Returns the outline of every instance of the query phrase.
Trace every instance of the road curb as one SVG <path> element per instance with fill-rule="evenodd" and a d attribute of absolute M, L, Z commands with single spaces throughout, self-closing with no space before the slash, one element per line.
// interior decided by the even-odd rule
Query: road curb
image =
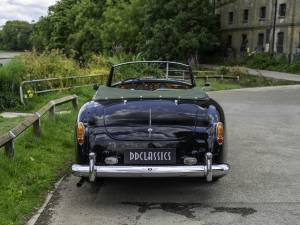
<path fill-rule="evenodd" d="M 43 212 L 52 198 L 55 192 L 59 186 L 66 176 L 65 174 L 61 179 L 54 184 L 54 189 L 48 193 L 46 199 L 43 204 L 38 210 L 25 224 L 26 225 L 35 225 L 38 220 L 40 216 Z"/>

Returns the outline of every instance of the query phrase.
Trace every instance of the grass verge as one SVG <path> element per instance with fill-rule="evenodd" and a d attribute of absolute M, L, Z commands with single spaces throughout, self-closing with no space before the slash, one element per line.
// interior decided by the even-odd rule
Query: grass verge
<path fill-rule="evenodd" d="M 55 122 L 50 121 L 46 118 L 42 120 L 42 138 L 34 138 L 31 128 L 15 140 L 15 157 L 11 160 L 7 159 L 2 148 L 0 152 L 0 225 L 15 225 L 22 224 L 33 211 L 40 206 L 44 199 L 47 192 L 53 188 L 53 184 L 61 174 L 65 173 L 67 169 L 66 163 L 70 162 L 73 158 L 73 130 L 76 115 L 73 111 L 71 114 L 59 115 L 56 116 Z"/>
<path fill-rule="evenodd" d="M 24 117 L 8 118 L 4 118 L 0 116 L 0 135 L 7 132 L 8 131 L 14 127 L 22 121 L 24 120 Z"/>
<path fill-rule="evenodd" d="M 16 225 L 23 224 L 28 218 L 43 202 L 48 191 L 53 189 L 53 185 L 58 178 L 68 170 L 68 166 L 74 157 L 73 132 L 76 117 L 76 113 L 73 111 L 69 114 L 56 115 L 55 122 L 51 121 L 45 116 L 42 120 L 42 135 L 39 139 L 33 136 L 32 128 L 30 128 L 18 137 L 15 142 L 15 157 L 11 160 L 7 159 L 2 147 L 0 150 L 0 225 Z M 80 105 L 86 101 L 90 100 L 95 91 L 91 88 L 80 88 L 64 92 L 57 92 L 45 95 L 34 96 L 34 98 L 30 100 L 26 106 L 19 106 L 10 111 L 16 110 L 26 112 L 30 111 L 35 112 L 49 101 L 58 98 L 71 94 L 78 94 Z M 25 118 L 17 118 L 9 120 L 2 118 L 0 120 L 0 134 L 7 131 Z M 58 106 L 56 110 L 72 110 L 71 104 Z"/>

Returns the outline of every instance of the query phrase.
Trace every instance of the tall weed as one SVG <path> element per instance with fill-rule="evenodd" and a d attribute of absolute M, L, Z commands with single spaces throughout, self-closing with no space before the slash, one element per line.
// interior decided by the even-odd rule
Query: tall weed
<path fill-rule="evenodd" d="M 109 68 L 113 61 L 116 60 L 102 55 L 96 55 L 92 56 L 90 61 L 86 65 L 82 65 L 77 61 L 71 58 L 66 57 L 60 50 L 53 50 L 49 52 L 39 53 L 34 51 L 32 52 L 27 52 L 17 57 L 7 64 L 0 68 L 0 111 L 4 111 L 19 104 L 18 96 L 20 83 L 25 80 L 34 80 L 48 78 L 62 78 L 71 76 L 75 76 L 97 74 L 106 76 L 108 74 Z M 103 79 L 95 79 L 91 80 L 85 79 L 74 79 L 66 81 L 46 82 L 41 85 L 26 86 L 25 91 L 35 89 L 61 88 L 73 85 L 83 84 L 87 82 L 99 83 L 106 81 Z"/>
<path fill-rule="evenodd" d="M 22 80 L 23 80 L 24 76 L 26 73 L 26 69 L 24 63 L 18 58 L 13 60 L 8 64 L 2 67 L 0 67 L 0 111 L 2 111 L 6 109 L 7 108 L 16 106 L 18 103 L 17 94 L 19 90 L 19 85 Z"/>

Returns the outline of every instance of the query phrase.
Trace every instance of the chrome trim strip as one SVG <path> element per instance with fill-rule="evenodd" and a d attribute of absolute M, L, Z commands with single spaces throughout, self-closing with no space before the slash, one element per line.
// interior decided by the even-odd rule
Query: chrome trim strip
<path fill-rule="evenodd" d="M 142 177 L 207 177 L 207 165 L 197 165 L 195 166 L 94 166 L 95 173 L 97 177 L 124 177 L 128 178 L 133 177 L 137 178 Z M 230 167 L 228 164 L 218 164 L 214 165 L 211 165 L 211 173 L 212 177 L 219 177 L 228 174 Z M 72 171 L 75 176 L 82 177 L 89 177 L 90 172 L 89 165 L 85 165 L 74 164 L 72 167 Z"/>

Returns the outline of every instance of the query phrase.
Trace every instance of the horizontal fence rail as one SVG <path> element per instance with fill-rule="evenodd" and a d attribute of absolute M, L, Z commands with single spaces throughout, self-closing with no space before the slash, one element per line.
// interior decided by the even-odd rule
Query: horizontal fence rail
<path fill-rule="evenodd" d="M 204 79 L 206 83 L 207 81 L 208 83 L 209 79 L 220 79 L 222 81 L 226 79 L 239 81 L 240 79 L 240 77 L 238 76 L 230 76 L 218 75 L 215 75 L 211 76 L 195 76 L 195 79 Z"/>
<path fill-rule="evenodd" d="M 19 89 L 20 98 L 21 104 L 25 104 L 24 96 L 24 92 L 26 85 L 27 87 L 29 86 L 33 93 L 34 94 L 39 94 L 57 91 L 64 90 L 81 87 L 90 86 L 101 83 L 104 83 L 106 79 L 106 76 L 102 74 L 99 74 L 95 75 L 75 76 L 65 77 L 49 78 L 33 80 L 25 81 L 21 82 Z M 88 80 L 89 81 L 84 81 L 84 80 Z M 57 82 L 56 84 L 54 83 Z"/>
<path fill-rule="evenodd" d="M 220 79 L 222 81 L 226 79 L 239 81 L 240 79 L 240 77 L 238 76 L 220 75 L 219 75 L 217 71 L 213 70 L 205 70 L 207 71 L 201 70 L 202 71 L 197 70 L 199 71 L 193 71 L 195 79 L 202 79 L 206 81 L 204 82 L 208 82 L 210 78 L 211 79 Z"/>
<path fill-rule="evenodd" d="M 14 57 L 0 57 L 0 60 L 12 59 Z"/>
<path fill-rule="evenodd" d="M 44 106 L 38 111 L 34 113 L 35 114 L 24 119 L 24 121 L 20 123 L 15 127 L 5 134 L 1 136 L 0 137 L 0 148 L 4 146 L 6 154 L 11 159 L 14 155 L 14 147 L 13 143 L 16 138 L 23 132 L 27 129 L 32 126 L 33 127 L 33 131 L 35 136 L 40 137 L 41 135 L 41 117 L 48 112 L 49 113 L 49 117 L 50 119 L 54 119 L 55 115 L 55 107 L 69 102 L 73 102 L 72 103 L 74 110 L 78 110 L 78 97 L 75 95 L 71 95 L 73 96 L 68 96 L 58 99 L 50 101 L 49 103 Z"/>
<path fill-rule="evenodd" d="M 193 72 L 196 76 L 201 74 L 206 75 L 216 75 L 219 73 L 217 71 L 213 70 L 194 70 Z"/>

